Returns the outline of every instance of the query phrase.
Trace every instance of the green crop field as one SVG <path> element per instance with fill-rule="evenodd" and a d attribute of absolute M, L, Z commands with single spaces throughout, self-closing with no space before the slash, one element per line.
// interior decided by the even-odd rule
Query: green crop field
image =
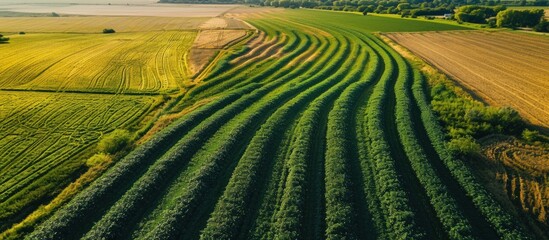
<path fill-rule="evenodd" d="M 118 96 L 102 95 L 49 93 L 0 91 L 0 155 L 2 159 L 0 167 L 0 227 L 4 228 L 25 211 L 26 207 L 34 205 L 54 196 L 60 187 L 66 185 L 68 180 L 73 178 L 73 174 L 83 170 L 85 163 L 82 159 L 97 140 L 104 134 L 118 128 L 131 127 L 141 120 L 157 103 L 159 99 L 152 97 Z"/>
<path fill-rule="evenodd" d="M 375 16 L 305 10 L 287 10 L 265 14 L 242 14 L 242 18 L 260 30 L 247 46 L 237 45 L 217 60 L 205 75 L 179 99 L 177 108 L 190 110 L 116 162 L 113 166 L 48 218 L 35 226 L 6 237 L 33 239 L 333 239 L 528 239 L 531 233 L 485 190 L 462 160 L 457 158 L 447 149 L 443 130 L 431 108 L 425 79 L 422 73 L 372 32 L 466 30 L 460 26 Z M 42 124 L 24 121 L 28 125 L 60 129 L 61 133 L 47 135 L 45 141 L 61 143 L 82 125 L 92 128 L 92 133 L 81 135 L 74 144 L 86 146 L 86 137 L 135 119 L 153 100 L 137 96 L 122 98 L 117 96 L 110 104 L 118 110 L 97 118 L 102 127 L 97 130 L 77 118 L 49 127 L 50 117 L 42 116 Z M 98 108 L 107 97 L 97 102 L 81 102 L 90 109 Z M 32 105 L 33 101 L 24 98 L 19 106 Z M 32 86 L 14 79 L 13 86 Z M 171 65 L 163 71 L 182 72 Z M 31 177 L 33 171 L 43 170 L 37 166 L 28 171 Z M 39 164 L 55 164 L 43 161 Z"/>
<path fill-rule="evenodd" d="M 462 26 L 433 22 L 312 10 L 254 11 L 249 9 L 230 13 L 230 17 L 241 18 L 258 29 L 253 36 L 222 50 L 196 79 L 187 80 L 185 59 L 196 33 L 175 31 L 124 33 L 111 35 L 53 33 L 14 36 L 8 45 L 0 45 L 2 59 L 11 58 L 7 66 L 0 65 L 0 86 L 11 91 L 0 91 L 0 134 L 0 153 L 11 158 L 2 157 L 0 199 L 17 199 L 17 194 L 43 193 L 47 177 L 65 169 L 64 174 L 74 174 L 83 162 L 60 162 L 90 146 L 103 134 L 127 126 L 134 126 L 162 102 L 162 94 L 183 89 L 169 105 L 177 118 L 123 154 L 102 174 L 53 210 L 45 206 L 40 216 L 10 229 L 11 224 L 19 222 L 30 213 L 23 210 L 24 202 L 0 223 L 0 238 L 13 239 L 381 239 L 528 239 L 533 237 L 528 225 L 504 208 L 480 182 L 466 163 L 448 148 L 446 133 L 431 105 L 431 93 L 427 78 L 416 64 L 408 61 L 379 37 L 378 32 L 469 30 Z M 81 69 L 70 66 L 78 65 L 98 67 Z M 8 70 L 25 65 L 25 71 Z M 66 91 L 103 93 L 62 93 Z M 33 48 L 24 47 L 25 42 L 32 43 Z M 56 40 L 49 45 L 46 36 Z M 3 208 L 8 209 L 16 203 L 8 203 Z M 93 80 L 102 75 L 103 83 Z M 78 46 L 82 50 L 74 52 L 72 46 Z"/>
<path fill-rule="evenodd" d="M 90 165 L 86 161 L 97 152 L 98 141 L 116 129 L 131 130 L 132 136 L 148 127 L 166 100 L 167 94 L 178 94 L 188 79 L 187 55 L 197 34 L 196 28 L 209 18 L 72 17 L 68 18 L 30 18 L 2 18 L 0 29 L 10 37 L 9 43 L 0 45 L 0 140 L 0 232 L 30 216 L 47 216 L 55 207 L 40 208 L 51 201 L 63 203 L 82 186 L 75 185 L 70 191 L 62 191 L 75 179 L 84 176 L 84 180 L 79 180 L 79 184 L 85 184 L 105 169 L 108 164 Z M 101 34 L 104 27 L 119 27 L 116 34 Z M 117 160 L 118 156 L 113 155 L 106 158 Z M 63 192 L 65 197 L 57 198 Z M 25 34 L 15 34 L 23 30 Z"/>
<path fill-rule="evenodd" d="M 435 22 L 423 21 L 416 21 L 407 19 L 403 19 L 380 16 L 362 16 L 362 14 L 355 13 L 351 14 L 347 13 L 340 13 L 328 11 L 310 10 L 303 11 L 288 11 L 288 13 L 283 16 L 291 18 L 296 21 L 302 18 L 306 19 L 322 21 L 326 19 L 330 19 L 330 23 L 337 24 L 346 28 L 356 28 L 357 30 L 369 32 L 406 32 L 429 31 L 460 30 L 471 30 L 469 28 L 452 24 L 443 24 Z"/>

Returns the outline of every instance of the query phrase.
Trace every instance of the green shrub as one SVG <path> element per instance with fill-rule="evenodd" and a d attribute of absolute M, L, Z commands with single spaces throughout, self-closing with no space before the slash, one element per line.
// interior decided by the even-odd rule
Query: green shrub
<path fill-rule="evenodd" d="M 540 137 L 539 138 L 539 133 L 538 131 L 525 129 L 522 133 L 522 138 L 527 141 L 530 142 L 538 141 Z"/>
<path fill-rule="evenodd" d="M 110 155 L 103 153 L 98 153 L 89 158 L 86 162 L 86 166 L 91 167 L 102 164 L 102 163 L 111 161 L 112 160 Z"/>
<path fill-rule="evenodd" d="M 117 32 L 113 29 L 107 28 L 105 29 L 103 29 L 103 33 L 106 34 L 111 34 Z"/>
<path fill-rule="evenodd" d="M 462 138 L 458 138 L 454 139 L 451 140 L 448 145 L 450 150 L 456 153 L 464 155 L 471 154 L 475 154 L 480 152 L 480 146 L 473 138 L 463 137 Z"/>
<path fill-rule="evenodd" d="M 9 38 L 5 37 L 1 34 L 0 35 L 0 43 L 6 42 L 9 41 Z"/>
<path fill-rule="evenodd" d="M 105 153 L 112 154 L 126 147 L 131 139 L 131 135 L 127 130 L 117 129 L 112 132 L 103 136 L 103 137 L 99 142 L 97 147 L 98 151 Z"/>

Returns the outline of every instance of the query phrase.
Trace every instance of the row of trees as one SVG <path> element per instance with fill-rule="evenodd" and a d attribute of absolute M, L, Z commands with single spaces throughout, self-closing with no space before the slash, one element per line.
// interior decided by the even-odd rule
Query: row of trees
<path fill-rule="evenodd" d="M 482 6 L 469 5 L 463 6 L 458 8 L 455 15 L 456 20 L 460 22 L 483 23 L 487 23 L 487 19 L 494 17 L 501 11 L 506 10 L 506 6 L 498 6 L 492 7 Z"/>
<path fill-rule="evenodd" d="M 498 13 L 496 18 L 498 27 L 508 27 L 512 28 L 521 27 L 534 27 L 541 23 L 544 15 L 544 9 L 533 9 L 531 10 L 526 10 L 522 11 L 518 10 L 506 10 Z M 539 31 L 543 31 L 543 28 L 540 28 Z"/>
<path fill-rule="evenodd" d="M 463 22 L 478 23 L 482 24 L 486 23 L 491 27 L 505 27 L 514 28 L 523 27 L 534 28 L 534 30 L 542 32 L 549 32 L 549 24 L 544 19 L 544 9 L 518 10 L 508 9 L 504 6 L 493 6 L 495 7 L 484 6 L 466 5 L 458 8 L 455 15 L 455 19 L 459 22 Z"/>

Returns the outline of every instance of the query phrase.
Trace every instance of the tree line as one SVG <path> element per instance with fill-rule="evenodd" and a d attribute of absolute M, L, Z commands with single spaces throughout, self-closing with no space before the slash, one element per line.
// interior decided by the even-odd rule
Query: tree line
<path fill-rule="evenodd" d="M 549 23 L 543 19 L 544 13 L 542 9 L 528 10 L 508 10 L 503 4 L 509 5 L 534 6 L 549 6 L 549 0 L 537 0 L 529 2 L 524 1 L 492 0 L 435 0 L 431 1 L 423 0 L 410 0 L 406 1 L 392 0 L 322 0 L 318 1 L 306 0 L 160 0 L 161 3 L 195 3 L 248 4 L 287 8 L 309 8 L 326 10 L 343 11 L 362 12 L 364 16 L 369 13 L 386 14 L 398 14 L 402 17 L 407 17 L 416 18 L 420 16 L 424 16 L 429 19 L 433 19 L 433 16 L 444 16 L 450 19 L 456 20 L 460 23 L 466 22 L 483 24 L 487 24 L 488 27 L 509 27 L 513 28 L 524 27 L 532 28 L 536 31 L 545 32 L 549 32 Z"/>

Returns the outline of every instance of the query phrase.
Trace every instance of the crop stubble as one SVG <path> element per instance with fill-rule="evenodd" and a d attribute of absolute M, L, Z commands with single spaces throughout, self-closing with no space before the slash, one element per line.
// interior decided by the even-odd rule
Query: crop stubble
<path fill-rule="evenodd" d="M 499 32 L 493 33 L 472 31 L 468 32 L 393 33 L 388 36 L 439 68 L 451 76 L 461 84 L 473 91 L 487 103 L 500 106 L 511 106 L 532 123 L 544 127 L 549 127 L 549 57 L 549 39 L 542 37 Z"/>

